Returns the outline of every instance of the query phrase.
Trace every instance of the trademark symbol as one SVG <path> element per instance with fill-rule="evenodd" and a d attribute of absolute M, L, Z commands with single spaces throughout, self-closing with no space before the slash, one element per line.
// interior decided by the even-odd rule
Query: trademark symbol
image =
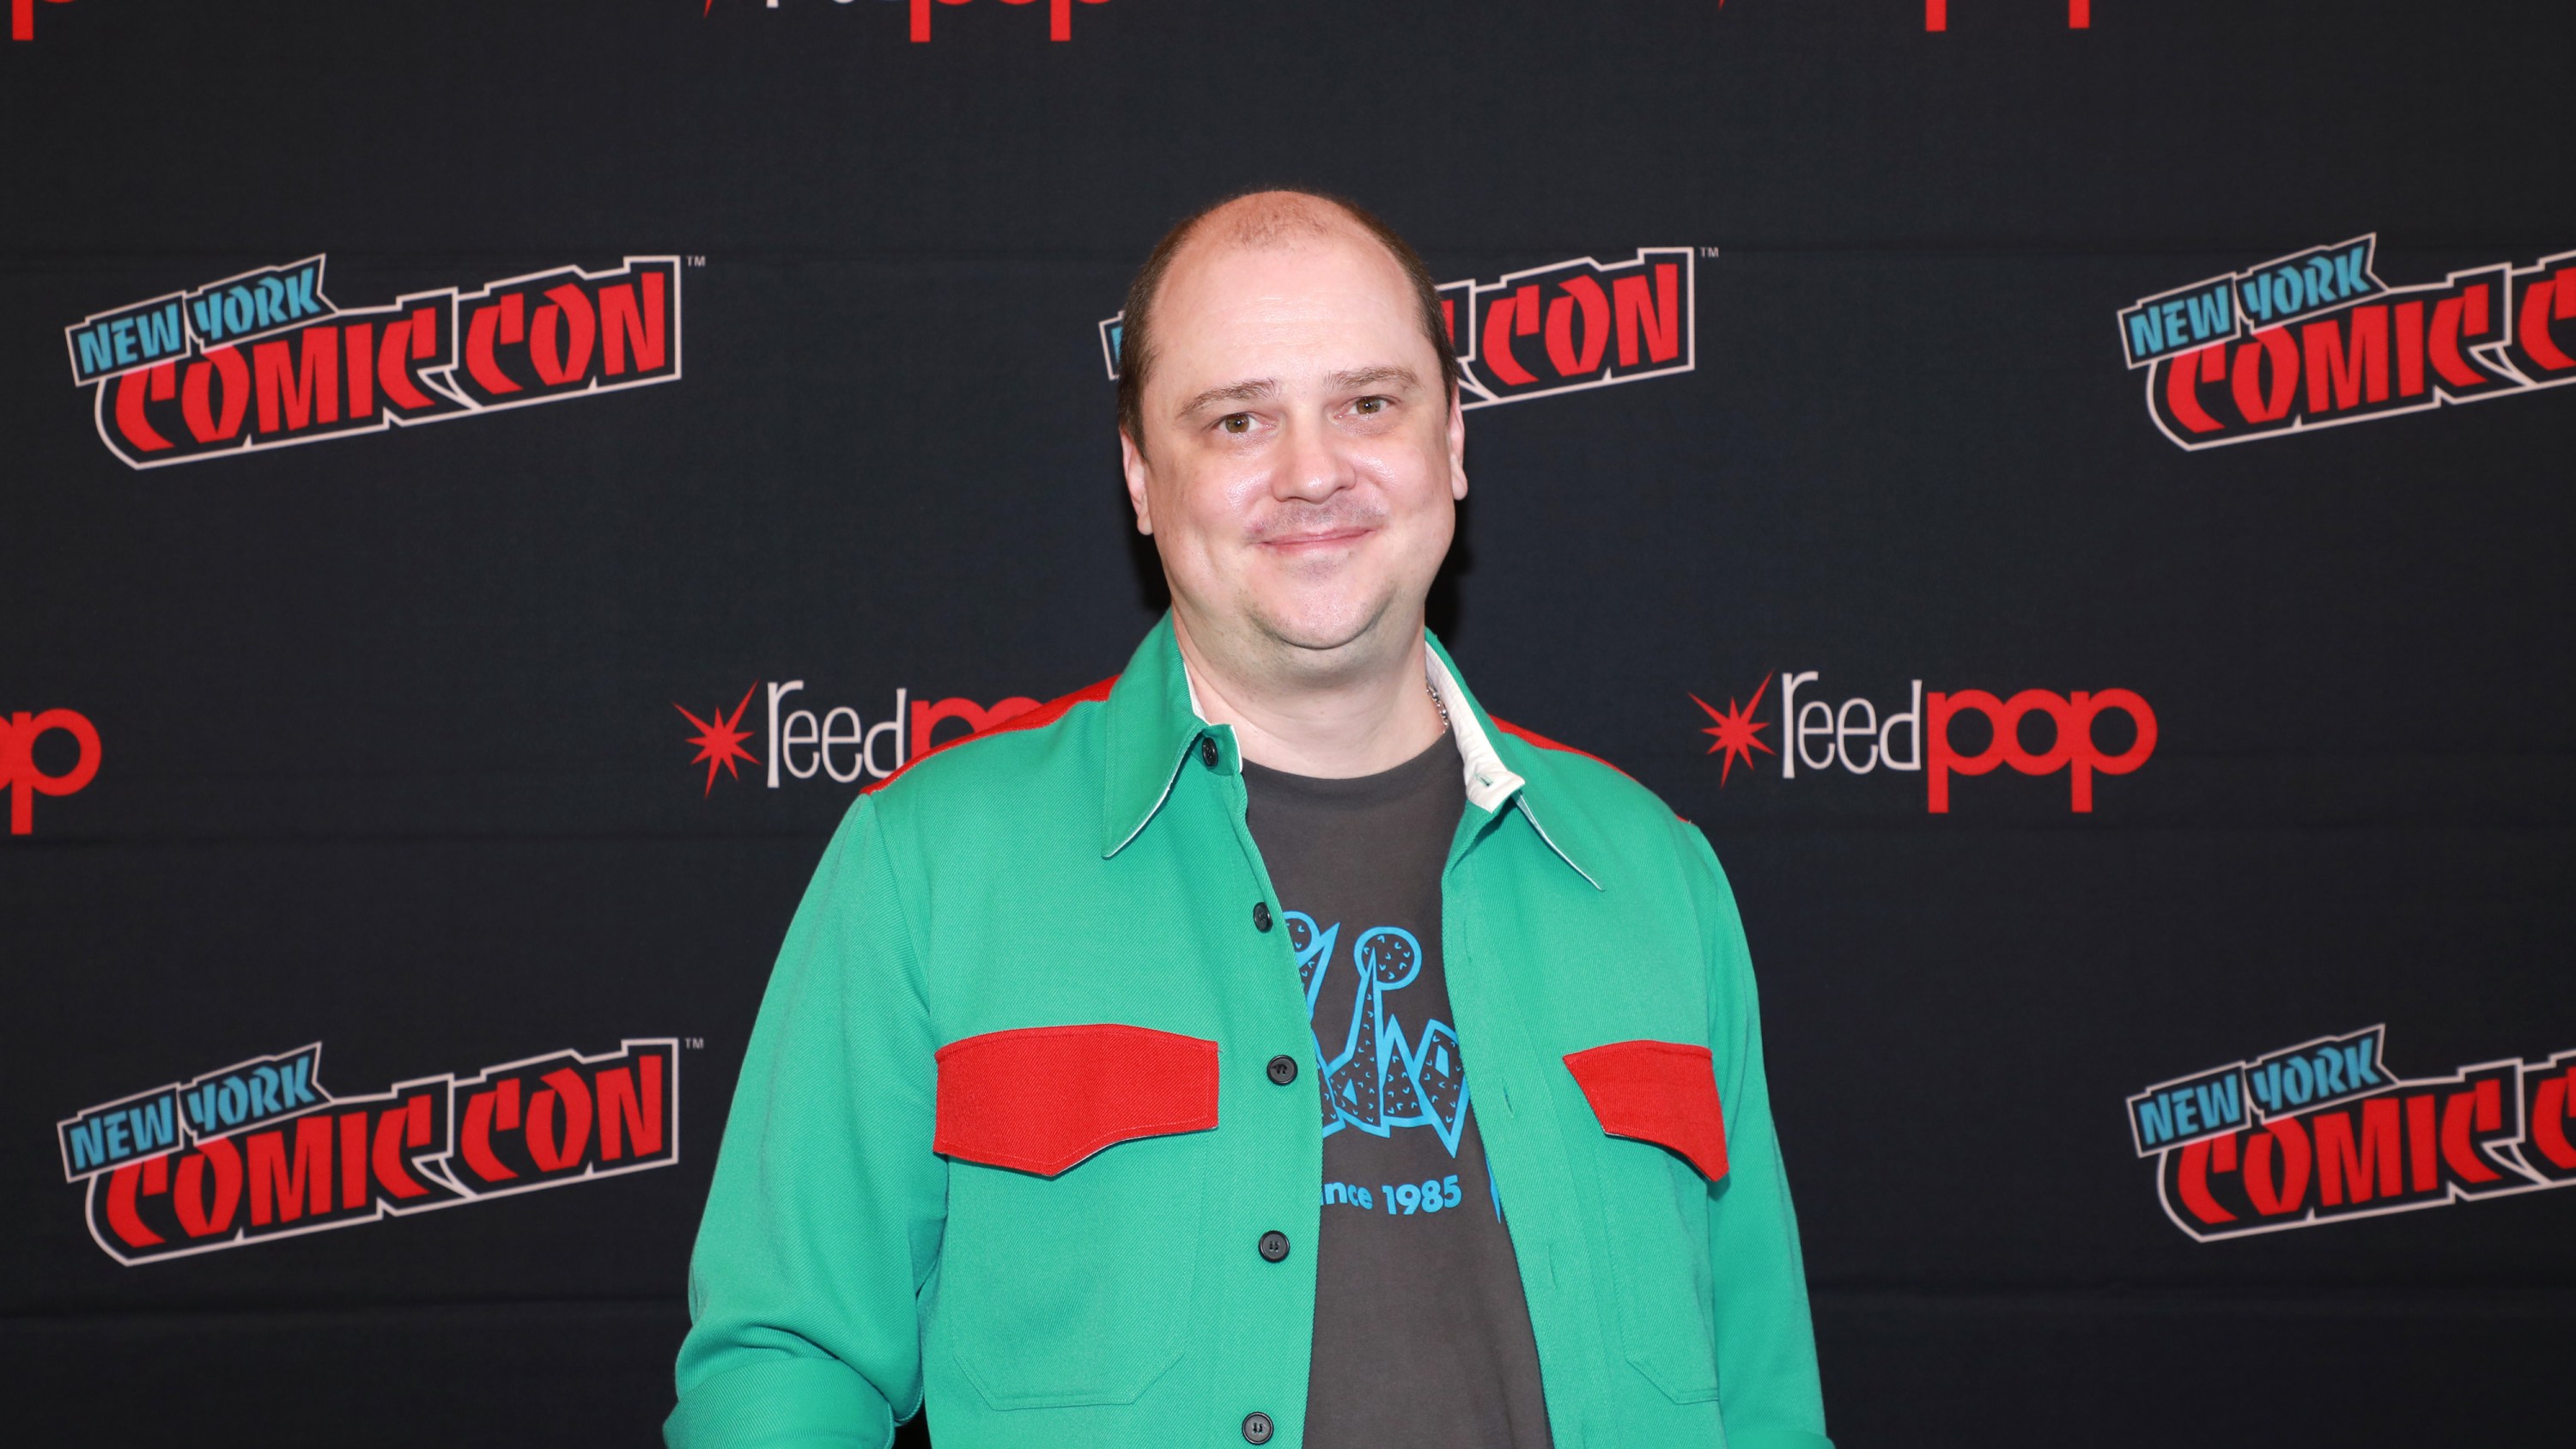
<path fill-rule="evenodd" d="M 691 254 L 686 256 L 685 263 L 689 268 L 702 268 L 708 265 L 704 254 Z"/>
<path fill-rule="evenodd" d="M 703 1049 L 705 1040 L 701 1037 L 692 1036 L 684 1038 L 684 1046 L 689 1049 Z"/>
<path fill-rule="evenodd" d="M 1703 258 L 1717 258 L 1720 254 L 1720 248 L 1713 246 L 1701 246 L 1698 254 Z"/>

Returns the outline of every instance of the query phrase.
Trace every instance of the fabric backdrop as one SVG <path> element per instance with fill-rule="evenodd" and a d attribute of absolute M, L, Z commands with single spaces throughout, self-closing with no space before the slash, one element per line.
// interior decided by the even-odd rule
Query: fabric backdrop
<path fill-rule="evenodd" d="M 1229 189 L 1283 181 L 1353 194 L 1414 239 L 1440 278 L 1470 375 L 1470 501 L 1433 621 L 1495 712 L 1627 769 L 1709 833 L 1740 897 L 1761 979 L 1777 1113 L 1804 1226 L 1830 1425 L 1844 1445 L 2450 1444 L 2563 1436 L 2566 1327 L 2576 1306 L 2576 985 L 2564 942 L 2576 819 L 2576 672 L 2567 650 L 2576 400 L 2575 12 L 2558 0 L 1632 0 L 1614 5 L 1286 0 L 661 0 L 403 5 L 11 0 L 0 50 L 0 722 L 3 1350 L 18 1443 L 648 1443 L 668 1406 L 690 1238 L 771 954 L 828 832 L 865 782 L 927 746 L 1114 672 L 1162 602 L 1117 484 L 1111 377 L 1124 280 L 1171 219 Z"/>

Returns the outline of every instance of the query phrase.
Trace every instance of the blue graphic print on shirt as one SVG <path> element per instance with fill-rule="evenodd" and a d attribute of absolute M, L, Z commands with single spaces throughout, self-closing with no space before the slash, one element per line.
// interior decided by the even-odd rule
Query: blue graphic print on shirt
<path fill-rule="evenodd" d="M 1316 1035 L 1316 1059 L 1322 1072 L 1323 1132 L 1328 1136 L 1346 1126 L 1381 1138 L 1402 1127 L 1430 1126 L 1452 1157 L 1456 1157 L 1468 1110 L 1468 1090 L 1457 1034 L 1448 1023 L 1427 1018 L 1412 1039 L 1386 999 L 1419 976 L 1422 950 L 1416 936 L 1400 927 L 1380 926 L 1361 933 L 1351 947 L 1348 974 L 1353 1003 L 1345 1039 L 1333 1051 Z M 1288 911 L 1285 916 L 1312 1023 L 1316 1005 L 1338 976 L 1334 963 L 1342 926 L 1321 927 L 1305 912 Z"/>

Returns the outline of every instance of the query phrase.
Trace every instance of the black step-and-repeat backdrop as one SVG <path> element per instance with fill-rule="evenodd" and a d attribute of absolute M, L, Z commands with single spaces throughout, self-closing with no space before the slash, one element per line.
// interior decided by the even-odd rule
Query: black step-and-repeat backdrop
<path fill-rule="evenodd" d="M 1161 603 L 1120 494 L 1110 408 L 1124 279 L 1170 219 L 1224 190 L 1285 180 L 1354 194 L 1413 236 L 1438 272 L 1467 375 L 1473 493 L 1435 621 L 1497 712 L 1620 763 L 1709 832 L 1735 880 L 1762 975 L 1778 1110 L 1805 1229 L 1831 1426 L 1846 1445 L 2454 1444 L 2561 1438 L 2576 1245 L 2575 973 L 2569 970 L 2576 510 L 2576 14 L 2558 0 L 1649 0 L 1613 5 L 1285 0 L 687 0 L 418 6 L 8 0 L 0 56 L 0 893 L 0 1182 L 13 1443 L 649 1443 L 669 1400 L 687 1247 L 770 956 L 827 833 L 861 788 L 924 750 L 1114 671 Z"/>

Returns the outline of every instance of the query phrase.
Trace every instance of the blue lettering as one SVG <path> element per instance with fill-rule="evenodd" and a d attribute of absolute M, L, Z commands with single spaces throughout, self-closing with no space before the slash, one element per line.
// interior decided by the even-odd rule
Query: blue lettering
<path fill-rule="evenodd" d="M 228 1076 L 219 1083 L 216 1092 L 216 1106 L 221 1126 L 228 1127 L 237 1125 L 247 1119 L 251 1111 L 249 1091 L 238 1076 Z"/>
<path fill-rule="evenodd" d="M 2175 1127 L 2178 1134 L 2190 1134 L 2200 1130 L 2200 1123 L 2195 1120 L 2192 1096 L 2189 1088 L 2176 1088 L 2164 1094 L 2169 1101 Z"/>
<path fill-rule="evenodd" d="M 237 285 L 223 293 L 224 315 L 224 332 L 228 335 L 237 335 L 252 329 L 254 312 L 251 295 L 244 287 Z"/>
<path fill-rule="evenodd" d="M 281 1109 L 278 1097 L 279 1074 L 274 1066 L 262 1065 L 255 1068 L 251 1074 L 250 1091 L 251 1109 L 257 1115 L 263 1117 L 274 1115 Z"/>
<path fill-rule="evenodd" d="M 144 314 L 137 319 L 144 355 L 155 360 L 180 353 L 184 333 L 179 303 L 173 302 L 158 312 Z"/>
<path fill-rule="evenodd" d="M 2183 338 L 2188 321 L 2188 304 L 2186 300 L 2178 299 L 2164 303 L 2158 310 L 2162 315 L 2165 335 L 2177 343 Z"/>
<path fill-rule="evenodd" d="M 128 1110 L 125 1114 L 138 1152 L 148 1152 L 154 1148 L 175 1145 L 175 1125 L 171 1100 L 165 1096 Z"/>
<path fill-rule="evenodd" d="M 2142 307 L 2126 317 L 2131 355 L 2140 360 L 2159 355 L 2166 349 L 2160 314 L 2154 309 Z"/>
<path fill-rule="evenodd" d="M 282 1066 L 280 1073 L 280 1094 L 282 1105 L 289 1108 L 319 1103 L 311 1084 L 312 1057 L 300 1056 Z"/>
<path fill-rule="evenodd" d="M 103 1119 L 108 1155 L 110 1159 L 121 1159 L 130 1155 L 132 1148 L 128 1137 L 127 1124 L 121 1116 L 111 1116 Z"/>
<path fill-rule="evenodd" d="M 2247 316 L 2258 322 L 2267 322 L 2271 318 L 2272 310 L 2264 278 L 2258 277 L 2240 282 L 2237 287 L 2239 308 Z"/>
<path fill-rule="evenodd" d="M 2315 304 L 2321 305 L 2339 299 L 2333 262 L 2326 256 L 2311 257 L 2305 264 L 2306 278 L 2310 297 Z"/>
<path fill-rule="evenodd" d="M 134 322 L 132 318 L 118 318 L 108 324 L 117 363 L 121 365 L 135 360 L 136 352 L 133 334 Z"/>
<path fill-rule="evenodd" d="M 2376 1069 L 2372 1059 L 2375 1055 L 2376 1036 L 2373 1034 L 2342 1048 L 2350 1080 L 2354 1088 L 2382 1083 L 2384 1079 Z"/>
<path fill-rule="evenodd" d="M 2315 1070 L 2320 1097 L 2338 1095 L 2346 1090 L 2341 1054 L 2331 1046 L 2317 1051 Z"/>
<path fill-rule="evenodd" d="M 113 365 L 111 343 L 103 328 L 91 327 L 76 334 L 77 360 L 79 371 L 83 377 L 93 376 L 105 371 Z"/>
<path fill-rule="evenodd" d="M 2206 340 L 2233 331 L 2229 305 L 2230 291 L 2223 287 L 2192 297 L 2190 303 L 2192 333 L 2195 340 Z"/>
<path fill-rule="evenodd" d="M 200 1135 L 209 1135 L 220 1126 L 216 1113 L 214 1084 L 202 1084 L 188 1091 L 183 1098 L 183 1110 L 193 1129 Z"/>
<path fill-rule="evenodd" d="M 2174 1136 L 2171 1114 L 2160 1097 L 2150 1097 L 2135 1103 L 2140 1141 L 2145 1146 L 2162 1145 Z"/>
<path fill-rule="evenodd" d="M 198 334 L 208 342 L 219 340 L 226 332 L 223 302 L 218 294 L 191 299 L 189 306 Z"/>
<path fill-rule="evenodd" d="M 316 316 L 323 310 L 316 299 L 319 269 L 309 266 L 301 269 L 288 280 L 287 287 L 291 306 L 296 317 Z"/>
<path fill-rule="evenodd" d="M 69 1129 L 69 1139 L 73 1169 L 78 1172 L 107 1162 L 104 1150 L 102 1124 L 98 1119 L 74 1123 Z"/>
<path fill-rule="evenodd" d="M 2221 1081 L 2199 1085 L 2194 1090 L 2196 1102 L 2203 1123 L 2208 1127 L 2231 1126 L 2241 1121 L 2241 1103 L 2238 1096 L 2235 1077 L 2231 1075 Z"/>
<path fill-rule="evenodd" d="M 2281 1065 L 2283 1073 L 2282 1087 L 2287 1100 L 2293 1105 L 2303 1105 L 2309 1102 L 2315 1094 L 2316 1088 L 2312 1070 L 2304 1059 L 2294 1057 Z"/>

